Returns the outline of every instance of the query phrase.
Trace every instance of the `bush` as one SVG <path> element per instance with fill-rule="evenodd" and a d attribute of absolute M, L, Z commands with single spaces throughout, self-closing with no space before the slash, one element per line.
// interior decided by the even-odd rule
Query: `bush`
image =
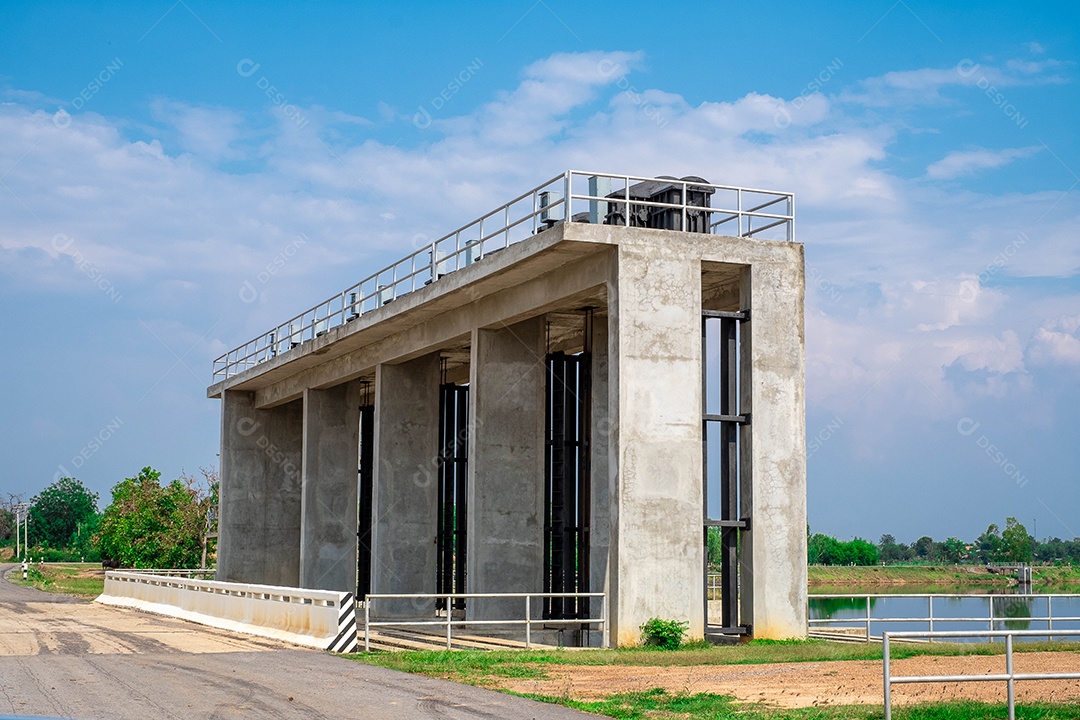
<path fill-rule="evenodd" d="M 680 647 L 686 634 L 689 623 L 685 621 L 664 620 L 660 618 L 654 617 L 641 625 L 642 639 L 645 646 L 655 647 L 666 650 L 674 650 Z"/>

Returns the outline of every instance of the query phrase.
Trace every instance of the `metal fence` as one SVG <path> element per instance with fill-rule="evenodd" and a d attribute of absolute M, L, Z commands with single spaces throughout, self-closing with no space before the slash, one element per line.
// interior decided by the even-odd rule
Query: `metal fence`
<path fill-rule="evenodd" d="M 1048 636 L 1054 629 L 1054 623 L 1080 622 L 1080 616 L 1054 615 L 1053 611 L 1054 599 L 1065 600 L 1078 600 L 1079 594 L 1019 594 L 997 595 L 933 594 L 813 594 L 810 599 L 840 599 L 863 600 L 865 604 L 865 615 L 861 617 L 833 618 L 810 618 L 808 622 L 810 630 L 838 626 L 850 627 L 860 625 L 864 626 L 867 642 L 874 640 L 870 630 L 874 624 L 893 623 L 922 624 L 928 626 L 928 633 L 934 633 L 935 623 L 986 624 L 986 632 L 976 631 L 975 637 L 992 635 L 1006 622 L 1039 622 L 1047 624 L 1047 631 L 1041 633 Z M 899 599 L 903 598 L 925 599 L 927 603 L 927 615 L 922 617 L 909 615 L 890 617 L 873 616 L 872 611 L 872 601 L 883 599 Z M 978 616 L 952 617 L 934 613 L 934 600 L 957 599 L 986 600 L 987 614 Z M 1046 600 L 1047 614 L 1018 617 L 995 616 L 994 601 L 1011 600 Z M 1058 632 L 1051 633 L 1057 637 Z"/>
<path fill-rule="evenodd" d="M 882 633 L 883 655 L 884 719 L 891 720 L 891 688 L 893 684 L 964 682 L 1007 682 L 1008 720 L 1015 720 L 1015 682 L 1019 680 L 1025 681 L 1044 680 L 1080 680 L 1080 673 L 1015 673 L 1013 661 L 1013 637 L 1048 637 L 1050 633 L 1043 631 L 1006 631 L 988 633 L 979 631 L 897 632 L 886 632 Z M 1005 638 L 1005 674 L 919 676 L 895 676 L 891 674 L 890 640 L 895 639 L 909 640 L 924 639 L 932 642 L 936 638 L 977 638 L 988 636 Z M 1080 638 L 1080 631 L 1056 631 L 1053 636 Z"/>
<path fill-rule="evenodd" d="M 605 593 L 452 593 L 430 594 L 400 594 L 368 593 L 364 603 L 364 650 L 370 652 L 371 629 L 375 627 L 425 627 L 440 626 L 445 628 L 446 648 L 451 650 L 452 640 L 452 630 L 454 626 L 493 626 L 522 625 L 525 630 L 525 647 L 531 647 L 533 625 L 596 625 L 603 634 L 602 647 L 609 647 L 607 597 Z M 372 605 L 382 599 L 415 600 L 445 600 L 447 609 L 453 607 L 453 600 L 469 598 L 506 599 L 522 599 L 524 612 L 522 619 L 512 618 L 493 620 L 453 619 L 453 612 L 447 612 L 444 618 L 416 619 L 372 620 Z M 601 598 L 601 613 L 599 618 L 561 619 L 533 619 L 532 602 L 533 598 Z"/>
<path fill-rule="evenodd" d="M 216 569 L 212 568 L 188 569 L 150 569 L 128 568 L 118 568 L 118 570 L 127 573 L 132 573 L 171 577 L 195 578 L 208 579 L 213 580 L 216 575 Z"/>
<path fill-rule="evenodd" d="M 482 260 L 486 255 L 520 242 L 563 221 L 636 226 L 650 212 L 667 211 L 671 225 L 680 228 L 699 227 L 702 232 L 742 237 L 771 236 L 794 241 L 794 198 L 793 193 L 717 185 L 691 179 L 652 178 L 568 170 L 420 249 L 214 360 L 214 382 L 226 379 L 287 352 L 396 299 Z M 641 182 L 663 182 L 675 188 L 668 202 L 631 196 L 631 186 Z"/>

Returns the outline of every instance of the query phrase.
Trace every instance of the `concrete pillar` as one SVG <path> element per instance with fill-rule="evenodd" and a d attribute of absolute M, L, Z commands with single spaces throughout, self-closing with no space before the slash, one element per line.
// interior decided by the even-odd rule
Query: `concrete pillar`
<path fill-rule="evenodd" d="M 354 381 L 326 389 L 305 389 L 304 394 L 301 543 L 300 547 L 301 587 L 349 592 L 356 592 L 357 552 L 359 412 L 360 382 Z"/>
<path fill-rule="evenodd" d="M 699 639 L 704 635 L 704 569 L 702 460 L 701 341 L 700 336 L 701 268 L 699 259 L 690 256 L 679 244 L 627 238 L 619 246 L 615 281 L 610 289 L 609 336 L 609 384 L 615 421 L 610 439 L 612 456 L 618 475 L 612 518 L 611 586 L 612 642 L 621 645 L 637 643 L 640 625 L 652 617 L 689 622 L 688 638 Z"/>
<path fill-rule="evenodd" d="M 440 363 L 438 354 L 433 354 L 400 364 L 379 364 L 376 369 L 375 390 L 376 399 L 374 442 L 373 543 L 372 593 L 432 593 L 436 592 L 437 474 Z M 426 617 L 434 614 L 434 601 L 385 601 L 376 601 L 374 609 L 379 617 Z"/>
<path fill-rule="evenodd" d="M 267 409 L 255 409 L 253 393 L 227 390 L 223 394 L 221 474 L 217 579 L 225 581 L 288 586 L 296 587 L 299 582 L 301 506 L 301 470 L 303 411 L 302 400 Z"/>
<path fill-rule="evenodd" d="M 599 317 L 593 319 L 592 354 L 592 418 L 590 462 L 591 466 L 590 567 L 590 591 L 610 593 L 609 580 L 609 553 L 611 544 L 612 510 L 617 477 L 609 460 L 610 444 L 609 440 L 612 429 L 609 401 L 608 364 L 608 317 Z M 590 608 L 592 617 L 599 617 L 601 603 L 593 600 Z"/>
<path fill-rule="evenodd" d="M 479 329 L 473 332 L 470 389 L 468 552 L 468 591 L 473 592 L 541 592 L 543 588 L 545 380 L 545 321 L 540 317 L 496 330 Z M 515 600 L 468 599 L 467 614 L 470 619 L 523 619 L 523 602 Z M 539 612 L 540 600 L 534 604 L 534 613 Z"/>
<path fill-rule="evenodd" d="M 742 327 L 741 358 L 745 381 L 741 383 L 742 411 L 752 413 L 752 422 L 740 429 L 741 478 L 740 489 L 741 515 L 751 517 L 751 530 L 741 534 L 740 585 L 741 623 L 751 624 L 754 638 L 806 637 L 807 630 L 807 584 L 804 356 L 804 270 L 801 249 L 788 260 L 755 264 L 742 269 L 740 281 L 741 307 L 750 311 L 750 319 Z"/>

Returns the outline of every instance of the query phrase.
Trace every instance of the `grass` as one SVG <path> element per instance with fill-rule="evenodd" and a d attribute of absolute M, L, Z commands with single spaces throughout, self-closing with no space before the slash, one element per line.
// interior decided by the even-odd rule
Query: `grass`
<path fill-rule="evenodd" d="M 808 571 L 809 586 L 859 586 L 861 592 L 872 592 L 874 586 L 887 585 L 944 586 L 970 586 L 1005 587 L 1017 584 L 1015 574 L 1007 573 L 1002 574 L 990 573 L 985 567 L 976 565 L 891 565 L 887 566 L 809 566 Z M 1033 567 L 1033 586 L 1040 589 L 1052 589 L 1058 585 L 1080 585 L 1080 567 L 1068 565 L 1059 567 L 1051 566 Z"/>
<path fill-rule="evenodd" d="M 624 665 L 629 666 L 683 666 L 881 659 L 881 646 L 812 640 L 802 641 L 758 641 L 733 646 L 691 645 L 675 651 L 640 648 L 609 650 L 500 651 L 444 651 L 373 653 L 348 656 L 353 660 L 383 667 L 481 686 L 493 686 L 499 678 L 543 679 L 547 677 L 546 666 Z M 741 702 L 732 697 L 705 693 L 697 694 L 672 693 L 658 688 L 646 691 L 614 694 L 601 700 L 584 701 L 565 696 L 523 695 L 544 702 L 553 703 L 613 718 L 680 720 L 694 718 L 757 720 L 840 720 L 884 718 L 881 705 L 849 705 L 794 709 L 781 709 Z M 1005 704 L 951 701 L 894 708 L 893 717 L 897 720 L 994 720 L 1006 716 Z M 1001 655 L 1005 648 L 1000 644 L 973 644 L 893 645 L 892 657 L 976 655 Z M 1016 717 L 1025 720 L 1080 720 L 1080 705 L 1031 703 L 1017 706 Z M 1057 651 L 1080 652 L 1080 643 L 1025 643 L 1016 645 L 1016 652 Z"/>
<path fill-rule="evenodd" d="M 631 719 L 644 718 L 687 719 L 692 718 L 756 720 L 838 720 L 883 718 L 883 708 L 873 705 L 852 705 L 794 709 L 775 709 L 741 703 L 730 697 L 710 694 L 671 694 L 660 688 L 642 692 L 618 694 L 599 701 L 582 701 L 538 695 L 524 695 L 540 701 L 554 703 L 608 717 Z M 895 720 L 998 720 L 1006 715 L 1005 704 L 956 701 L 943 703 L 929 703 L 892 709 Z M 1059 704 L 1034 703 L 1016 706 L 1016 718 L 1026 720 L 1063 720 L 1080 718 L 1080 706 Z"/>
<path fill-rule="evenodd" d="M 882 660 L 881 646 L 876 644 L 842 643 L 819 640 L 774 642 L 758 640 L 735 646 L 713 646 L 702 643 L 671 651 L 643 648 L 608 650 L 491 651 L 444 651 L 380 652 L 348 656 L 356 661 L 417 674 L 479 685 L 490 685 L 493 678 L 546 678 L 544 666 L 559 665 L 689 666 L 834 661 L 843 660 Z M 912 645 L 895 643 L 890 654 L 895 659 L 919 656 L 996 655 L 1005 653 L 1002 643 Z M 1015 645 L 1015 652 L 1060 651 L 1080 652 L 1080 643 L 1025 643 Z"/>
<path fill-rule="evenodd" d="M 31 565 L 28 571 L 28 578 L 25 582 L 21 578 L 21 570 L 17 568 L 7 577 L 15 584 L 30 586 L 48 592 L 64 594 L 87 599 L 95 598 L 102 593 L 104 585 L 104 574 L 99 565 L 91 563 L 60 563 L 56 564 Z"/>

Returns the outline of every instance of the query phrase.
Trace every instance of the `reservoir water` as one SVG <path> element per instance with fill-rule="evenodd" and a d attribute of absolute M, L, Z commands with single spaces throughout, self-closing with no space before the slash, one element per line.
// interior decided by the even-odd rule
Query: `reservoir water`
<path fill-rule="evenodd" d="M 1016 588 L 925 586 L 876 586 L 868 590 L 819 586 L 810 589 L 809 610 L 812 631 L 854 628 L 865 632 L 868 594 L 872 636 L 879 637 L 882 632 L 930 630 L 930 616 L 935 631 L 976 630 L 989 630 L 992 615 L 994 630 L 1047 630 L 1051 629 L 1062 630 L 1080 630 L 1080 593 L 1079 587 L 1055 587 L 1052 593 L 1019 594 Z M 814 620 L 831 620 L 836 622 L 814 624 Z M 927 594 L 934 595 L 931 608 Z"/>

